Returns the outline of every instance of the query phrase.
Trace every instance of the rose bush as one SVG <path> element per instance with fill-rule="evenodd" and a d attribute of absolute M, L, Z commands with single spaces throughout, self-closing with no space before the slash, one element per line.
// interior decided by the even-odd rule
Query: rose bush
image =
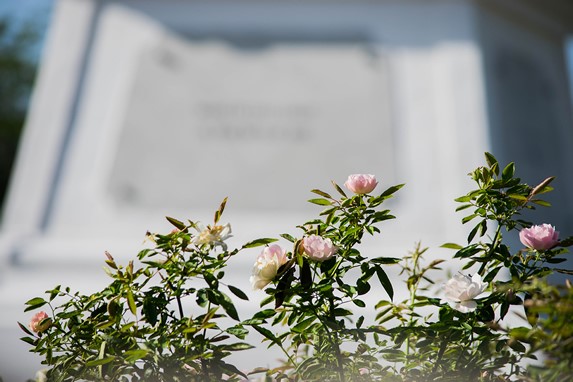
<path fill-rule="evenodd" d="M 36 312 L 28 327 L 19 324 L 32 351 L 41 355 L 47 368 L 44 374 L 48 381 L 236 381 L 260 377 L 266 381 L 390 381 L 407 382 L 446 381 L 563 381 L 572 379 L 573 360 L 572 287 L 568 280 L 564 286 L 547 284 L 547 277 L 555 272 L 570 276 L 573 271 L 557 267 L 573 241 L 570 237 L 560 240 L 558 231 L 548 223 L 538 227 L 520 218 L 521 212 L 548 204 L 538 197 L 551 189 L 552 177 L 531 188 L 516 177 L 513 162 L 501 168 L 495 157 L 486 152 L 486 164 L 470 173 L 478 188 L 456 199 L 463 214 L 462 224 L 470 224 L 466 243 L 444 243 L 463 264 L 462 270 L 443 284 L 437 283 L 444 260 L 425 261 L 427 249 L 418 244 L 412 252 L 401 257 L 371 256 L 360 252 L 363 236 L 381 234 L 380 224 L 395 217 L 383 206 L 403 185 L 397 185 L 372 195 L 378 183 L 372 174 L 352 174 L 345 183 L 352 196 L 333 182 L 335 195 L 315 188 L 310 202 L 323 208 L 318 217 L 299 225 L 299 235 L 281 234 L 288 246 L 279 246 L 274 238 L 256 239 L 230 251 L 226 242 L 231 233 L 230 224 L 218 224 L 227 200 L 216 210 L 213 225 L 167 218 L 176 229 L 165 235 L 149 233 L 148 238 L 154 247 L 142 250 L 135 260 L 122 267 L 107 253 L 106 270 L 113 281 L 101 291 L 87 296 L 59 286 L 47 291 L 48 297 L 35 297 L 27 302 L 26 312 L 48 306 L 49 312 Z M 235 307 L 237 299 L 248 300 L 250 296 L 225 280 L 227 262 L 241 251 L 261 247 L 250 277 L 251 286 L 265 294 L 254 316 L 241 320 Z M 262 340 L 284 352 L 284 362 L 247 371 L 228 362 L 230 354 L 254 347 L 246 341 L 247 333 L 262 335 Z M 526 250 L 512 251 L 502 237 L 505 233 L 517 230 Z M 408 293 L 401 301 L 394 296 L 395 283 Z M 393 266 L 402 279 L 391 282 L 387 273 Z M 521 321 L 507 320 L 509 314 L 521 317 Z M 378 302 L 365 298 L 368 294 L 377 296 Z M 527 362 L 541 357 L 535 365 Z"/>

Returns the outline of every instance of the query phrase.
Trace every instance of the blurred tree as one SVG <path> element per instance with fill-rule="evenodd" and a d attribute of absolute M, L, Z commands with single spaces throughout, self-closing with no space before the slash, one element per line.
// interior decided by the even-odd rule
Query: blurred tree
<path fill-rule="evenodd" d="M 36 65 L 33 49 L 39 38 L 38 28 L 32 23 L 17 23 L 6 17 L 0 19 L 0 210 L 4 198 L 17 147 L 20 134 L 25 118 L 30 93 L 35 75 Z"/>

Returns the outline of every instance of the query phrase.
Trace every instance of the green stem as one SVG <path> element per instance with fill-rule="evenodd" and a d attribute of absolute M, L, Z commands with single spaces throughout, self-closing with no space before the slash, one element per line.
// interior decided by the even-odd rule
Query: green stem
<path fill-rule="evenodd" d="M 498 226 L 497 226 L 493 241 L 492 240 L 492 245 L 487 255 L 488 259 L 490 257 L 499 244 L 500 243 L 498 243 L 501 237 L 501 230 L 502 226 L 500 222 L 498 222 Z M 488 261 L 482 263 L 478 272 L 479 276 L 484 276 L 485 271 L 487 264 L 488 266 Z"/>
<path fill-rule="evenodd" d="M 415 301 L 416 294 L 418 287 L 419 282 L 421 277 L 416 279 L 416 281 L 410 288 L 410 302 L 409 307 L 412 312 Z M 417 276 L 418 272 L 418 261 L 420 256 L 419 251 L 419 244 L 418 244 L 413 254 L 412 259 L 413 259 L 412 276 Z M 408 336 L 406 340 L 406 366 L 410 365 L 409 364 L 410 344 L 410 336 Z M 411 327 L 414 319 L 413 315 L 410 315 L 409 322 L 409 326 Z"/>
<path fill-rule="evenodd" d="M 333 333 L 329 330 L 327 325 L 324 326 L 334 350 L 337 362 L 337 369 L 339 376 L 340 382 L 345 382 L 345 378 L 344 371 L 342 356 L 340 349 L 338 338 L 333 339 Z M 330 297 L 329 302 L 329 308 L 330 312 L 329 313 L 331 319 L 335 322 L 334 309 L 335 309 L 334 305 L 334 301 L 331 295 Z"/>
<path fill-rule="evenodd" d="M 432 370 L 433 373 L 436 372 L 440 364 L 442 358 L 444 354 L 447 347 L 449 338 L 444 338 L 446 339 L 443 339 L 440 345 L 440 348 L 438 352 L 436 362 Z"/>

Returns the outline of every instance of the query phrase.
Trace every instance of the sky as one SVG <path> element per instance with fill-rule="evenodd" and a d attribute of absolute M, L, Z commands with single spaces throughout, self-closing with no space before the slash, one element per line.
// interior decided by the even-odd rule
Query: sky
<path fill-rule="evenodd" d="M 50 19 L 53 7 L 54 0 L 0 0 L 0 17 L 7 17 L 15 22 L 16 26 L 21 23 L 32 22 L 38 27 L 41 35 L 41 37 L 36 46 L 31 47 L 32 55 L 39 58 L 44 38 Z"/>

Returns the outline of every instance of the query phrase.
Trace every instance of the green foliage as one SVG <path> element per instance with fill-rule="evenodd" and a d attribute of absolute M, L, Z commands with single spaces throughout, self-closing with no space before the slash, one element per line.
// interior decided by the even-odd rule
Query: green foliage
<path fill-rule="evenodd" d="M 172 218 L 167 218 L 177 229 L 166 235 L 148 234 L 148 239 L 155 244 L 155 248 L 141 251 L 138 255 L 138 266 L 133 260 L 126 266 L 118 265 L 111 255 L 106 253 L 107 274 L 114 280 L 101 291 L 88 296 L 60 286 L 48 291 L 49 299 L 37 297 L 27 302 L 27 310 L 48 306 L 54 319 L 52 326 L 45 332 L 35 335 L 21 325 L 27 336 L 22 339 L 31 344 L 34 351 L 43 356 L 45 364 L 51 367 L 47 374 L 49 381 L 220 381 L 224 375 L 245 377 L 236 367 L 223 361 L 231 352 L 247 350 L 253 346 L 244 342 L 247 331 L 240 322 L 235 305 L 228 292 L 242 299 L 249 298 L 239 288 L 224 283 L 224 269 L 229 259 L 240 251 L 217 250 L 220 244 L 197 242 L 196 238 L 201 236 L 201 232 L 194 233 L 195 222 L 184 223 Z M 217 233 L 221 225 L 205 228 Z M 57 299 L 64 299 L 64 304 L 56 305 Z"/>
<path fill-rule="evenodd" d="M 299 226 L 300 238 L 289 234 L 280 235 L 291 247 L 280 262 L 275 251 L 262 283 L 267 295 L 261 302 L 259 312 L 241 322 L 233 301 L 250 298 L 242 290 L 223 281 L 227 261 L 243 249 L 272 246 L 276 239 L 255 239 L 232 251 L 224 244 L 231 227 L 218 224 L 226 204 L 224 199 L 211 226 L 167 218 L 176 229 L 167 235 L 148 234 L 155 248 L 141 251 L 136 260 L 123 267 L 107 254 L 107 271 L 113 281 L 100 292 L 85 296 L 60 286 L 46 292 L 48 297 L 31 298 L 25 310 L 50 309 L 49 319 L 41 315 L 34 332 L 20 324 L 33 351 L 43 356 L 49 381 L 203 381 L 236 380 L 248 377 L 225 360 L 232 352 L 249 350 L 252 346 L 244 341 L 249 331 L 260 334 L 268 346 L 280 348 L 287 360 L 273 369 L 258 368 L 248 373 L 269 381 L 390 381 L 407 382 L 446 381 L 564 381 L 572 379 L 573 341 L 573 288 L 568 280 L 564 286 L 547 284 L 546 277 L 555 272 L 570 276 L 573 271 L 556 267 L 573 241 L 572 237 L 553 242 L 547 249 L 524 248 L 513 252 L 503 240 L 503 233 L 532 226 L 520 218 L 521 211 L 547 205 L 538 196 L 551 190 L 551 177 L 532 188 L 515 177 L 514 163 L 501 167 L 493 154 L 486 153 L 486 165 L 470 173 L 478 188 L 457 199 L 464 214 L 461 224 L 474 223 L 465 245 L 450 243 L 443 244 L 465 265 L 442 289 L 433 281 L 447 260 L 425 261 L 428 250 L 419 244 L 403 258 L 364 256 L 359 249 L 364 236 L 380 234 L 380 223 L 395 217 L 383 206 L 403 185 L 390 187 L 378 195 L 358 194 L 349 196 L 333 182 L 338 198 L 316 188 L 310 202 L 323 208 L 318 217 Z M 328 254 L 313 254 L 306 241 L 318 237 Z M 393 285 L 387 273 L 394 266 L 402 279 L 403 285 Z M 365 297 L 375 291 L 384 297 L 372 306 Z M 406 299 L 395 301 L 395 290 L 408 291 Z"/>
<path fill-rule="evenodd" d="M 392 298 L 393 288 L 385 270 L 386 265 L 396 263 L 400 259 L 386 258 L 367 259 L 356 248 L 366 234 L 371 235 L 381 232 L 376 224 L 394 218 L 390 211 L 380 208 L 402 185 L 391 187 L 377 196 L 363 195 L 347 196 L 337 184 L 333 185 L 341 196 L 339 200 L 326 192 L 316 189 L 311 192 L 322 197 L 309 200 L 313 204 L 326 207 L 316 219 L 307 222 L 299 227 L 303 232 L 300 239 L 287 235 L 282 235 L 293 243 L 293 250 L 287 254 L 291 260 L 281 268 L 276 278 L 276 286 L 265 290 L 270 296 L 262 302 L 262 306 L 274 303 L 274 310 L 266 309 L 256 314 L 247 323 L 253 326 L 274 345 L 281 347 L 290 361 L 274 373 L 276 378 L 300 378 L 306 381 L 348 381 L 361 380 L 360 369 L 366 367 L 372 369 L 376 359 L 366 341 L 367 328 L 363 328 L 364 316 L 354 317 L 351 304 L 358 308 L 365 308 L 366 304 L 360 297 L 369 292 L 376 283 Z M 322 262 L 313 260 L 305 252 L 302 238 L 315 235 L 332 241 L 337 249 L 336 255 Z M 269 329 L 263 331 L 264 325 L 284 324 L 290 329 L 278 337 Z M 347 345 L 356 350 L 342 351 Z"/>
<path fill-rule="evenodd" d="M 0 206 L 2 201 L 15 155 L 20 133 L 25 117 L 27 102 L 34 78 L 36 66 L 34 61 L 30 56 L 30 48 L 38 39 L 37 30 L 30 24 L 17 28 L 12 21 L 7 18 L 0 18 L 0 101 L 0 150 Z"/>

